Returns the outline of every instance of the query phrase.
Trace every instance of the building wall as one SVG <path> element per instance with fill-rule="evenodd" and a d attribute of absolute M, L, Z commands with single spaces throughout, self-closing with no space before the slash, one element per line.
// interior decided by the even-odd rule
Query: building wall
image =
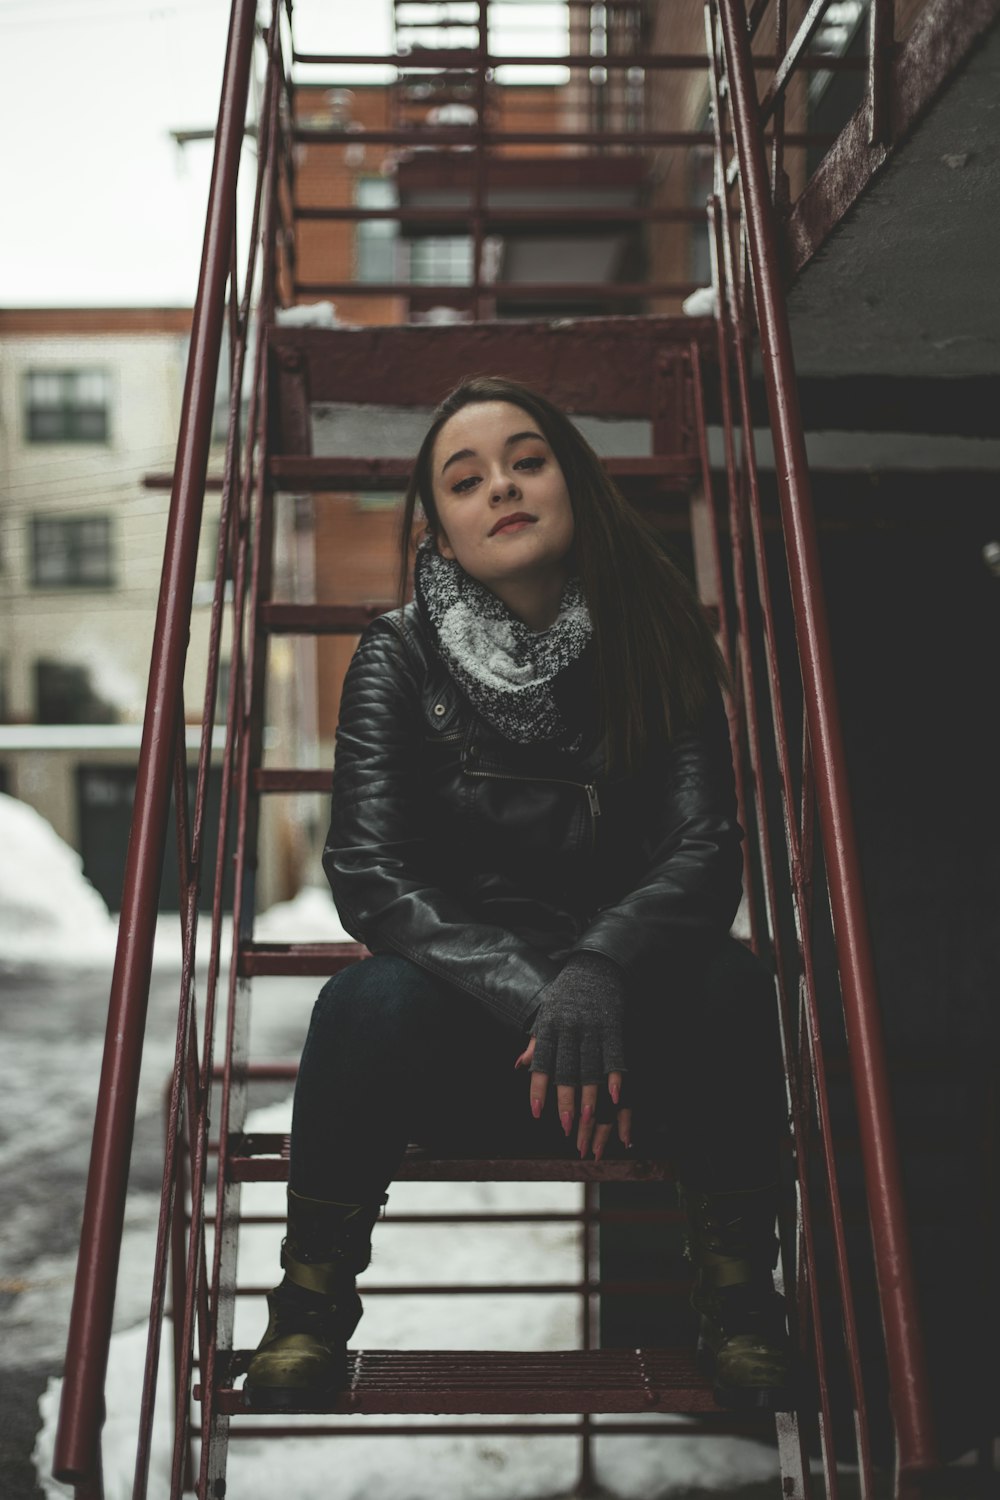
<path fill-rule="evenodd" d="M 0 615 L 8 720 L 30 723 L 36 719 L 35 667 L 41 657 L 87 667 L 97 695 L 106 701 L 116 722 L 140 722 L 143 710 L 170 492 L 144 488 L 143 475 L 172 468 L 181 405 L 190 313 L 164 315 L 159 326 L 131 331 L 120 316 L 103 332 L 93 316 L 0 313 L 0 509 L 3 549 L 0 577 Z M 105 370 L 109 382 L 108 431 L 105 442 L 32 442 L 26 429 L 25 382 L 29 371 Z M 106 585 L 53 586 L 35 581 L 32 557 L 33 522 L 45 518 L 69 520 L 104 515 L 110 522 L 112 580 Z M 189 706 L 200 705 L 207 646 L 208 610 L 202 606 L 193 619 L 185 697 Z M 204 527 L 198 577 L 206 581 L 214 574 L 214 526 Z M 210 493 L 205 506 L 218 510 L 218 495 Z"/>
<path fill-rule="evenodd" d="M 189 309 L 0 309 L 0 666 L 6 723 L 28 725 L 37 722 L 36 665 L 42 659 L 87 670 L 101 723 L 142 724 L 170 498 L 169 488 L 147 488 L 144 476 L 172 471 L 181 410 L 191 315 Z M 9 792 L 33 805 L 71 846 L 80 850 L 80 819 L 76 775 L 80 764 L 136 765 L 139 745 L 110 752 L 88 743 L 84 725 L 75 743 L 61 750 L 17 749 L 0 742 L 0 762 Z M 109 384 L 107 441 L 98 442 L 31 442 L 27 430 L 24 394 L 28 371 L 106 370 Z M 32 530 L 35 519 L 74 519 L 106 515 L 111 525 L 112 578 L 102 586 L 40 586 L 33 577 Z M 220 494 L 210 489 L 206 495 L 184 688 L 185 719 L 190 726 L 202 722 Z M 264 904 L 295 894 L 302 872 L 292 809 L 284 799 L 270 799 L 262 813 L 260 901 Z M 268 714 L 270 751 L 276 762 L 289 763 L 286 704 L 291 673 L 282 669 L 289 643 L 276 642 L 277 669 Z M 222 662 L 230 655 L 229 621 L 223 620 Z M 222 446 L 214 448 L 209 470 L 221 470 Z"/>
<path fill-rule="evenodd" d="M 294 147 L 297 201 L 300 207 L 350 207 L 356 202 L 357 184 L 363 177 L 381 177 L 391 149 L 384 146 L 350 143 L 347 135 L 344 146 L 299 144 Z M 347 132 L 351 126 L 383 131 L 392 127 L 391 91 L 380 85 L 354 88 L 304 87 L 296 89 L 296 121 L 304 127 L 328 128 L 335 123 Z M 356 252 L 357 236 L 353 222 L 300 221 L 296 230 L 297 278 L 302 283 L 360 281 Z M 354 294 L 336 301 L 338 316 L 344 321 L 367 325 L 395 323 L 406 319 L 403 299 Z M 315 300 L 308 294 L 302 294 L 305 301 Z"/>

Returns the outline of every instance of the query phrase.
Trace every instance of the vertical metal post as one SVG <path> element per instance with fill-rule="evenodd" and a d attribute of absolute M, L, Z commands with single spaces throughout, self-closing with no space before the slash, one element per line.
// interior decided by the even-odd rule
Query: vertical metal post
<path fill-rule="evenodd" d="M 781 214 L 788 212 L 790 189 L 788 175 L 784 167 L 786 91 L 782 91 L 776 100 L 773 113 L 773 128 L 771 182 L 772 197 L 777 211 Z M 776 0 L 775 27 L 775 51 L 779 67 L 787 49 L 788 0 Z"/>
<path fill-rule="evenodd" d="M 581 1223 L 581 1346 L 585 1352 L 592 1348 L 592 1324 L 590 1284 L 592 1277 L 592 1238 L 595 1201 L 598 1190 L 594 1184 L 585 1181 L 582 1188 Z M 595 1493 L 592 1447 L 592 1425 L 590 1415 L 584 1412 L 580 1418 L 580 1442 L 578 1480 L 573 1494 L 583 1500 Z"/>
<path fill-rule="evenodd" d="M 489 17 L 488 0 L 479 0 L 476 90 L 476 138 L 474 152 L 473 208 L 472 218 L 473 234 L 473 287 L 472 314 L 474 322 L 482 318 L 482 288 L 484 236 L 484 213 L 486 209 L 486 151 L 487 61 L 489 53 Z"/>
<path fill-rule="evenodd" d="M 137 779 L 134 816 L 127 854 L 120 924 L 70 1326 L 53 1473 L 61 1481 L 81 1485 L 98 1471 L 104 1388 L 110 1339 L 162 864 L 165 845 L 177 713 L 181 695 L 204 490 L 210 444 L 228 262 L 235 217 L 235 185 L 243 136 L 254 35 L 256 0 L 233 0 L 200 276 L 193 322 Z"/>
<path fill-rule="evenodd" d="M 717 0 L 725 47 L 744 214 L 759 328 L 763 370 L 775 448 L 776 468 L 810 740 L 815 761 L 818 808 L 829 870 L 830 890 L 879 1291 L 883 1316 L 901 1473 L 904 1477 L 935 1469 L 937 1458 L 890 1097 L 858 850 L 852 820 L 843 746 L 787 312 L 780 279 L 777 235 L 768 192 L 766 163 L 743 8 L 739 0 Z"/>
<path fill-rule="evenodd" d="M 881 145 L 888 147 L 891 143 L 891 94 L 894 52 L 894 0 L 871 0 L 869 23 L 869 59 L 868 82 L 869 114 L 869 144 L 873 146 Z"/>
<path fill-rule="evenodd" d="M 171 1297 L 172 1347 L 174 1375 L 174 1408 L 175 1414 L 182 1403 L 182 1392 L 186 1401 L 186 1379 L 183 1367 L 183 1313 L 185 1297 L 186 1232 L 188 1211 L 188 1191 L 187 1152 L 180 1140 L 176 1164 L 176 1193 L 170 1229 L 170 1275 Z M 189 1435 L 185 1444 L 183 1467 L 183 1485 L 185 1490 L 192 1490 L 194 1483 L 193 1450 Z M 165 1100 L 166 1124 L 169 1132 L 171 1091 L 168 1086 Z"/>

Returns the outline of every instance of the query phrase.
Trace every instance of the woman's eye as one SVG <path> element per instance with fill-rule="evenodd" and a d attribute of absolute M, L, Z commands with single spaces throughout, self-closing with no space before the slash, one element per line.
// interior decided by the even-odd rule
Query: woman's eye
<path fill-rule="evenodd" d="M 468 476 L 452 486 L 453 493 L 463 493 L 478 481 L 476 476 Z"/>
<path fill-rule="evenodd" d="M 515 464 L 515 468 L 525 468 L 529 470 L 535 470 L 541 467 L 545 461 L 543 456 L 530 456 L 520 460 Z"/>

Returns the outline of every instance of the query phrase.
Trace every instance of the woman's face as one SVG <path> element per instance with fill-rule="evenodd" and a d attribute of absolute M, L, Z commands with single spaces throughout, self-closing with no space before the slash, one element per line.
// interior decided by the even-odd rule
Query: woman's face
<path fill-rule="evenodd" d="M 563 584 L 571 573 L 570 555 L 574 537 L 574 516 L 562 469 L 535 419 L 516 404 L 498 401 L 466 405 L 448 419 L 439 431 L 431 456 L 433 491 L 440 524 L 437 547 L 444 557 L 456 560 L 465 571 L 492 590 L 525 619 L 531 614 L 556 614 Z M 507 525 L 509 518 L 522 515 L 530 519 Z"/>

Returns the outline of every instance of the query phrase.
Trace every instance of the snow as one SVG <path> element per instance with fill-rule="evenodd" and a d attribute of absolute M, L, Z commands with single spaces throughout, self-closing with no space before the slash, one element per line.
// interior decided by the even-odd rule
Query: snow
<path fill-rule="evenodd" d="M 717 300 L 714 288 L 710 286 L 698 288 L 684 299 L 682 306 L 682 310 L 686 315 L 694 317 L 710 316 L 714 317 L 718 316 Z"/>
<path fill-rule="evenodd" d="M 81 858 L 56 836 L 49 823 L 27 804 L 0 793 L 0 967 L 15 967 L 37 961 L 55 965 L 104 963 L 113 952 L 118 928 L 99 893 L 83 878 Z"/>
<path fill-rule="evenodd" d="M 342 325 L 338 317 L 335 304 L 324 299 L 312 303 L 297 305 L 293 307 L 276 309 L 275 322 L 280 326 L 314 327 L 331 328 Z"/>
<path fill-rule="evenodd" d="M 254 940 L 262 942 L 310 942 L 355 941 L 341 925 L 328 888 L 304 887 L 293 900 L 275 905 L 257 917 L 254 927 Z"/>
<path fill-rule="evenodd" d="M 105 969 L 112 974 L 118 935 L 118 921 L 83 874 L 81 857 L 58 837 L 48 822 L 28 804 L 0 793 L 0 973 L 28 969 Z M 340 923 L 328 890 L 306 886 L 293 900 L 278 904 L 260 915 L 254 927 L 259 941 L 352 941 Z M 161 913 L 156 930 L 153 961 L 157 969 L 179 966 L 181 953 L 180 921 L 176 913 Z M 202 917 L 196 953 L 199 966 L 206 965 L 208 956 L 208 922 Z M 223 922 L 221 950 L 225 963 L 231 947 L 231 922 Z"/>
<path fill-rule="evenodd" d="M 520 1500 L 568 1493 L 575 1483 L 578 1449 L 576 1436 L 506 1437 L 502 1418 L 489 1436 L 421 1435 L 415 1438 L 315 1440 L 280 1443 L 252 1438 L 232 1443 L 229 1462 L 230 1492 L 246 1500 L 270 1500 L 293 1480 L 296 1500 L 326 1500 L 331 1493 L 331 1459 L 337 1464 L 333 1493 L 341 1500 L 377 1493 L 381 1500 L 434 1500 L 444 1491 L 472 1500 Z M 385 1218 L 375 1228 L 372 1276 L 384 1283 L 518 1280 L 540 1267 L 539 1280 L 573 1281 L 579 1273 L 578 1228 L 573 1225 L 409 1225 L 393 1223 L 393 1214 L 441 1209 L 490 1212 L 576 1208 L 581 1190 L 574 1184 L 396 1184 L 391 1187 Z M 9 796 L 0 796 L 0 968 L 112 964 L 118 925 L 81 872 L 80 859 L 33 809 Z M 370 1297 L 355 1340 L 357 1347 L 551 1349 L 578 1347 L 578 1299 L 566 1294 L 491 1297 L 451 1294 Z M 685 1418 L 672 1419 L 679 1434 L 596 1438 L 594 1452 L 599 1479 L 613 1496 L 666 1496 L 697 1487 L 710 1491 L 777 1477 L 777 1456 L 771 1448 L 741 1438 L 683 1436 Z M 148 1305 L 158 1200 L 147 1191 L 129 1196 L 118 1286 L 116 1323 L 109 1355 L 104 1455 L 106 1500 L 124 1500 L 130 1495 L 146 1334 L 140 1310 Z M 345 936 L 327 891 L 310 888 L 262 915 L 255 931 L 262 940 L 335 940 Z M 245 1227 L 240 1242 L 240 1282 L 267 1286 L 277 1280 L 281 1225 Z M 170 1329 L 164 1335 L 149 1495 L 158 1499 L 168 1492 L 170 1451 Z M 73 1493 L 50 1477 L 61 1380 L 52 1379 L 40 1401 L 42 1423 L 33 1457 L 46 1500 Z M 236 1304 L 236 1346 L 255 1346 L 266 1322 L 263 1299 L 243 1298 Z M 243 1212 L 283 1214 L 282 1185 L 255 1183 L 243 1188 Z M 255 990 L 255 1026 L 287 1011 L 287 985 Z M 290 1099 L 252 1112 L 247 1128 L 263 1131 L 288 1131 Z M 158 965 L 179 967 L 177 917 L 162 921 L 156 948 Z M 399 1418 L 401 1424 L 455 1420 Z M 44 1286 L 44 1264 L 34 1272 Z"/>
<path fill-rule="evenodd" d="M 118 921 L 83 874 L 81 857 L 57 836 L 49 823 L 27 803 L 0 793 L 0 974 L 24 970 L 106 970 L 110 981 L 118 938 Z M 181 952 L 180 922 L 176 913 L 160 913 L 154 941 L 153 962 L 156 968 L 179 967 Z M 223 924 L 222 953 L 228 956 L 231 940 L 231 922 Z M 197 955 L 201 967 L 208 962 L 208 943 L 202 940 Z"/>
<path fill-rule="evenodd" d="M 373 1441 L 362 1437 L 281 1442 L 233 1440 L 228 1458 L 229 1491 L 244 1500 L 270 1500 L 293 1482 L 296 1500 L 361 1500 L 374 1492 L 383 1500 L 435 1500 L 444 1492 L 462 1496 L 462 1500 L 518 1500 L 567 1494 L 576 1480 L 576 1436 L 505 1437 L 501 1418 L 489 1436 L 422 1435 Z M 526 1267 L 543 1267 L 539 1280 L 573 1280 L 579 1272 L 578 1230 L 573 1225 L 394 1225 L 393 1212 L 576 1209 L 580 1190 L 575 1184 L 460 1184 L 398 1183 L 391 1185 L 384 1219 L 374 1228 L 372 1268 L 358 1279 L 363 1301 L 365 1276 L 380 1283 L 523 1280 Z M 448 1293 L 440 1296 L 370 1296 L 353 1343 L 360 1348 L 469 1348 L 543 1350 L 578 1347 L 578 1301 L 574 1295 L 488 1297 Z M 679 1434 L 596 1438 L 594 1453 L 599 1480 L 611 1495 L 626 1497 L 667 1496 L 700 1487 L 708 1491 L 777 1478 L 777 1453 L 746 1438 L 683 1436 L 685 1418 L 655 1418 L 676 1425 Z M 146 1331 L 144 1323 L 115 1333 L 109 1359 L 104 1457 L 107 1500 L 126 1500 L 130 1494 Z M 244 1227 L 240 1243 L 240 1282 L 267 1286 L 277 1280 L 281 1226 Z M 65 1500 L 73 1492 L 50 1478 L 61 1382 L 52 1379 L 40 1402 L 42 1422 L 34 1457 L 45 1500 Z M 169 1490 L 169 1329 L 163 1346 L 149 1495 L 159 1498 Z M 246 1298 L 237 1303 L 235 1345 L 250 1348 L 260 1339 L 267 1318 L 263 1300 Z M 284 1191 L 280 1184 L 246 1184 L 242 1203 L 243 1213 L 283 1213 Z M 247 1129 L 270 1132 L 289 1129 L 290 1100 L 251 1113 Z M 122 1277 L 148 1273 L 152 1246 L 131 1235 L 123 1246 Z M 456 1421 L 452 1417 L 391 1418 L 402 1425 Z M 323 1418 L 333 1429 L 358 1418 Z"/>

